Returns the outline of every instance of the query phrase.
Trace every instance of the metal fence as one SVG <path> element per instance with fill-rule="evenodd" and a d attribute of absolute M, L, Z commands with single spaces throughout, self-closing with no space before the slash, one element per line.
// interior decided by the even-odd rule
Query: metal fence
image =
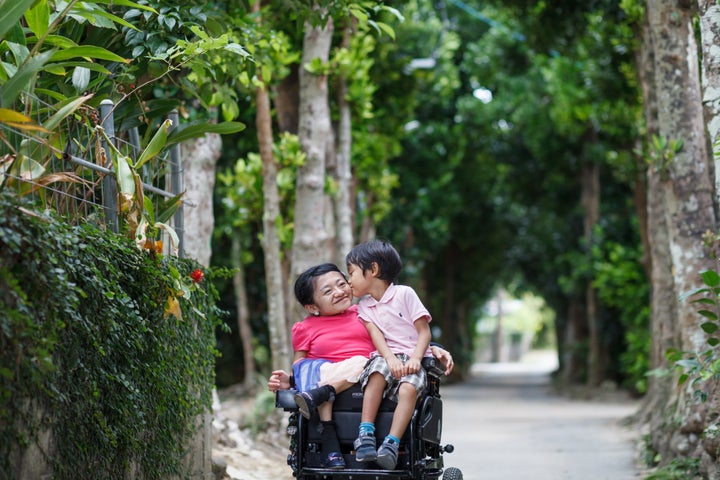
<path fill-rule="evenodd" d="M 97 111 L 87 109 L 69 117 L 48 136 L 40 136 L 31 129 L 15 128 L 11 125 L 0 123 L 0 189 L 13 190 L 17 195 L 31 196 L 36 207 L 43 210 L 53 210 L 71 223 L 90 221 L 101 224 L 115 232 L 119 232 L 118 190 L 110 156 L 104 153 L 109 151 L 108 140 L 121 152 L 136 162 L 141 152 L 141 139 L 137 126 L 124 131 L 115 131 L 114 104 L 109 100 L 103 100 Z M 145 196 L 150 199 L 157 211 L 163 200 L 176 196 L 184 190 L 182 163 L 179 144 L 175 144 L 141 167 L 140 175 Z M 25 109 L 40 126 L 56 112 L 53 107 L 36 97 L 25 97 Z M 179 254 L 183 256 L 183 206 L 181 205 L 169 223 L 179 237 Z M 105 135 L 98 136 L 98 130 L 88 126 L 88 118 L 102 126 Z M 176 110 L 167 117 L 172 121 L 172 128 L 177 128 L 179 118 Z M 166 238 L 162 238 L 167 253 L 170 243 Z M 12 163 L 22 158 L 21 169 Z"/>

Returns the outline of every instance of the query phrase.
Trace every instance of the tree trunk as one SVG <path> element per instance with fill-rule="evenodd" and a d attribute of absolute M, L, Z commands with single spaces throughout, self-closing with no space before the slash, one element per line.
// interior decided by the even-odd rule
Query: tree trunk
<path fill-rule="evenodd" d="M 183 180 L 186 192 L 184 196 L 185 200 L 197 206 L 184 208 L 183 241 L 185 256 L 196 260 L 204 266 L 210 265 L 211 253 L 211 239 L 214 226 L 213 203 L 213 195 L 215 180 L 215 167 L 221 153 L 222 141 L 219 134 L 207 134 L 191 142 L 187 142 L 182 145 L 183 167 Z"/>
<path fill-rule="evenodd" d="M 587 322 L 583 303 L 579 297 L 572 296 L 568 299 L 567 308 L 567 316 L 563 333 L 565 338 L 559 338 L 558 343 L 562 342 L 564 346 L 562 362 L 561 378 L 564 385 L 570 385 L 582 382 L 587 374 L 586 355 L 578 348 L 587 337 Z"/>
<path fill-rule="evenodd" d="M 324 27 L 314 27 L 306 23 L 300 74 L 299 140 L 306 155 L 306 163 L 298 170 L 297 181 L 293 245 L 291 259 L 291 279 L 295 278 L 308 267 L 330 258 L 327 246 L 328 235 L 325 229 L 325 190 L 326 154 L 331 133 L 331 126 L 328 99 L 328 88 L 326 75 L 310 73 L 306 67 L 314 60 L 319 60 L 323 65 L 327 64 L 333 31 L 333 25 L 331 17 Z M 293 301 L 294 308 L 289 308 L 292 318 L 303 318 L 303 308 Z M 292 280 L 288 288 L 292 288 Z"/>
<path fill-rule="evenodd" d="M 686 351 L 699 351 L 705 341 L 699 326 L 701 322 L 695 306 L 689 302 L 675 303 L 675 316 L 669 319 L 656 309 L 656 296 L 672 294 L 673 298 L 699 285 L 699 272 L 712 267 L 712 263 L 703 250 L 701 237 L 706 230 L 715 231 L 716 224 L 713 201 L 713 184 L 706 139 L 699 79 L 697 51 L 693 27 L 694 13 L 684 4 L 668 0 L 647 3 L 648 24 L 653 47 L 655 90 L 657 94 L 657 121 L 659 136 L 669 141 L 682 140 L 682 148 L 675 152 L 667 150 L 654 157 L 672 160 L 667 164 L 655 161 L 649 174 L 649 229 L 651 248 L 661 257 L 653 260 L 653 316 L 658 315 L 669 323 L 660 324 L 653 317 L 653 363 L 657 361 L 662 349 L 668 345 Z M 679 455 L 700 456 L 701 445 L 699 440 L 707 423 L 704 407 L 694 401 L 688 387 L 675 387 L 674 382 L 668 395 L 661 394 L 652 411 L 652 425 L 663 429 L 662 436 L 653 431 L 652 440 L 660 442 L 653 445 L 666 462 Z M 656 218 L 655 202 L 664 215 L 663 219 Z M 661 263 L 665 252 L 669 252 L 670 265 Z M 666 231 L 656 230 L 664 222 Z M 665 275 L 671 275 L 672 281 L 666 280 Z M 673 286 L 670 292 L 661 289 Z M 670 301 L 662 300 L 663 307 Z"/>
<path fill-rule="evenodd" d="M 288 132 L 297 135 L 298 131 L 299 77 L 298 70 L 298 66 L 294 64 L 290 67 L 290 73 L 275 89 L 275 99 L 274 104 L 279 132 Z"/>
<path fill-rule="evenodd" d="M 232 266 L 235 271 L 233 279 L 234 292 L 237 306 L 236 309 L 238 330 L 243 350 L 244 376 L 243 383 L 248 391 L 254 385 L 255 367 L 253 352 L 253 338 L 252 329 L 249 320 L 249 311 L 247 294 L 244 275 L 244 266 L 242 262 L 242 249 L 241 242 L 237 233 L 232 236 L 231 256 Z"/>
<path fill-rule="evenodd" d="M 281 260 L 281 244 L 275 220 L 280 216 L 280 202 L 277 184 L 277 165 L 274 158 L 273 147 L 272 121 L 269 97 L 266 86 L 256 88 L 256 124 L 259 147 L 263 168 L 263 235 L 262 244 L 263 248 L 268 308 L 268 322 L 273 370 L 287 368 L 292 359 L 288 331 L 285 320 L 285 301 L 283 275 Z M 261 2 L 254 2 L 253 11 L 257 13 Z M 261 70 L 258 70 L 258 79 L 263 82 Z M 259 15 L 256 21 L 261 22 Z"/>
<path fill-rule="evenodd" d="M 350 250 L 354 244 L 353 230 L 352 226 L 353 218 L 353 213 L 351 192 L 352 188 L 351 156 L 352 132 L 351 108 L 347 99 L 348 92 L 347 78 L 340 77 L 337 97 L 339 118 L 337 129 L 337 142 L 335 175 L 337 183 L 337 192 L 334 199 L 336 220 L 337 250 L 336 260 L 341 268 L 344 268 L 345 256 Z M 343 47 L 348 48 L 350 43 L 351 24 L 344 29 L 343 36 Z"/>
<path fill-rule="evenodd" d="M 183 208 L 183 250 L 186 257 L 196 259 L 201 265 L 209 266 L 211 258 L 211 238 L 214 227 L 213 196 L 216 164 L 221 154 L 222 140 L 219 134 L 208 134 L 191 142 L 187 142 L 182 145 L 183 169 L 183 184 L 185 188 L 185 200 L 197 206 Z M 187 459 L 188 465 L 192 470 L 191 477 L 200 478 L 212 469 L 212 417 L 210 411 L 205 411 L 194 419 L 197 429 L 187 448 L 189 452 Z"/>
<path fill-rule="evenodd" d="M 594 228 L 599 220 L 600 212 L 600 191 L 599 168 L 596 162 L 586 160 L 582 170 L 582 204 L 584 212 L 584 235 L 588 258 L 591 259 L 591 252 L 594 242 Z M 597 307 L 597 297 L 595 289 L 592 285 L 592 279 L 587 279 L 585 297 L 588 335 L 587 382 L 588 386 L 598 386 L 603 378 L 603 366 L 601 360 L 601 354 Z"/>
<path fill-rule="evenodd" d="M 705 121 L 709 135 L 709 143 L 708 147 L 715 162 L 709 164 L 713 166 L 713 171 L 715 191 L 713 197 L 717 208 L 720 179 L 717 174 L 720 163 L 720 149 L 718 143 L 720 139 L 720 53 L 717 46 L 720 42 L 720 8 L 716 2 L 707 0 L 698 0 L 700 18 L 702 62 L 702 78 L 703 100 Z M 720 464 L 718 460 L 718 442 L 715 435 L 707 435 L 702 439 L 703 449 L 701 456 L 701 470 L 710 478 L 720 478 Z M 720 407 L 720 387 L 716 381 L 708 384 L 708 397 L 705 403 L 706 412 L 717 412 Z M 717 428 L 718 421 L 708 417 L 704 426 Z"/>
<path fill-rule="evenodd" d="M 649 168 L 646 173 L 646 241 L 647 273 L 652 286 L 651 301 L 651 344 L 649 364 L 651 369 L 664 369 L 668 367 L 665 357 L 666 350 L 677 343 L 673 337 L 673 325 L 677 316 L 673 282 L 672 265 L 666 221 L 664 194 L 665 190 L 657 170 Z M 646 141 L 650 146 L 653 137 L 659 134 L 658 116 L 657 85 L 655 78 L 655 54 L 647 10 L 640 34 L 642 40 L 641 47 L 636 58 L 639 81 L 643 97 L 643 106 L 647 137 Z M 650 375 L 648 379 L 648 389 L 639 416 L 641 422 L 650 424 L 650 443 L 657 452 L 669 453 L 669 440 L 666 433 L 668 419 L 659 413 L 668 405 L 674 382 L 673 377 Z"/>
<path fill-rule="evenodd" d="M 718 143 L 720 139 L 720 50 L 718 46 L 720 42 L 720 8 L 715 1 L 705 0 L 698 0 L 702 45 L 702 80 L 704 113 L 709 134 L 709 141 L 714 160 L 714 172 L 717 172 L 720 165 L 720 149 Z M 715 177 L 715 193 L 720 192 L 720 176 Z"/>

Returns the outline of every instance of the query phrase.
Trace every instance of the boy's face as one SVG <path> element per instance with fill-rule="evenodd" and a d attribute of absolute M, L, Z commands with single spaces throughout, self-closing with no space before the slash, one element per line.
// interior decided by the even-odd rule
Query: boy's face
<path fill-rule="evenodd" d="M 361 297 L 369 293 L 370 281 L 372 277 L 371 272 L 368 271 L 364 272 L 360 266 L 350 263 L 348 266 L 349 281 L 352 289 L 353 296 L 357 297 Z"/>

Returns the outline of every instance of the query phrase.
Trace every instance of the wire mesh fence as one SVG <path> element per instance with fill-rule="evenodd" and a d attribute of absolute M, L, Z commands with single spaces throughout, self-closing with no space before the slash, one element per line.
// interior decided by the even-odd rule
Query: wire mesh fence
<path fill-rule="evenodd" d="M 11 191 L 18 196 L 30 197 L 35 208 L 55 211 L 67 221 L 73 223 L 90 221 L 101 224 L 113 231 L 119 232 L 118 189 L 111 154 L 129 157 L 134 165 L 142 151 L 141 140 L 137 126 L 122 132 L 115 132 L 113 112 L 115 106 L 108 100 L 103 101 L 97 110 L 83 105 L 57 122 L 63 105 L 55 106 L 37 96 L 24 96 L 23 101 L 23 114 L 32 119 L 32 124 L 0 123 L 0 189 Z M 150 200 L 155 211 L 159 211 L 163 202 L 183 192 L 182 165 L 179 146 L 175 144 L 143 165 L 139 172 L 145 197 Z M 179 254 L 182 254 L 183 222 L 183 209 L 181 205 L 169 223 L 179 238 Z M 170 117 L 175 127 L 178 123 L 177 112 L 171 112 Z M 162 230 L 159 235 L 168 235 Z M 53 126 L 46 130 L 45 125 Z"/>

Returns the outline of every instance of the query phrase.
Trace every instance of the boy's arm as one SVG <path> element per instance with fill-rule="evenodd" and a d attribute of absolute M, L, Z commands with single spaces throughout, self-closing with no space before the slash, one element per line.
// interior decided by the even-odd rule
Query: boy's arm
<path fill-rule="evenodd" d="M 421 360 L 425 355 L 431 340 L 431 333 L 427 317 L 421 317 L 414 322 L 414 325 L 418 333 L 418 342 L 411 357 Z"/>
<path fill-rule="evenodd" d="M 400 378 L 406 373 L 402 363 L 389 348 L 385 339 L 384 335 L 376 325 L 371 322 L 362 320 L 368 331 L 375 347 L 380 355 L 385 359 L 394 377 Z"/>

